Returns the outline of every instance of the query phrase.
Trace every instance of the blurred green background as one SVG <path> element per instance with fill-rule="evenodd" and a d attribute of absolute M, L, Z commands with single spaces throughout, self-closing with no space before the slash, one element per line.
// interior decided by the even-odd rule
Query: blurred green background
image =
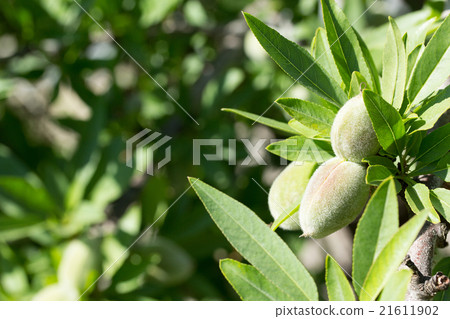
<path fill-rule="evenodd" d="M 295 84 L 286 92 L 293 82 L 265 54 L 246 26 L 240 11 L 247 11 L 274 27 L 285 36 L 308 48 L 316 28 L 321 25 L 320 8 L 317 0 L 282 0 L 278 1 L 224 0 L 79 0 L 79 4 L 162 86 L 163 90 L 72 0 L 1 0 L 0 9 L 0 300 L 74 300 L 81 296 L 81 300 L 238 300 L 237 296 L 220 273 L 218 261 L 222 258 L 242 259 L 227 242 L 191 190 L 183 194 L 188 187 L 187 176 L 198 177 L 247 205 L 259 214 L 264 221 L 271 222 L 266 195 L 252 179 L 267 188 L 280 170 L 279 159 L 260 150 L 269 166 L 249 165 L 230 166 L 227 161 L 203 161 L 198 167 L 192 164 L 192 139 L 220 138 L 224 140 L 226 156 L 234 150 L 228 147 L 228 139 L 284 138 L 270 129 L 221 111 L 222 107 L 237 108 L 259 114 L 265 111 L 279 95 L 307 98 L 307 91 Z M 392 1 L 355 0 L 339 2 L 354 25 L 374 52 L 374 57 L 379 63 L 385 38 L 384 27 L 388 16 L 404 16 L 397 21 L 403 31 L 449 9 L 448 1 Z M 145 128 L 170 136 L 172 161 L 150 177 L 125 165 L 125 141 Z M 297 238 L 298 234 L 279 231 L 320 283 L 323 279 L 324 251 L 308 242 Z M 323 239 L 322 245 L 336 253 L 338 261 L 347 268 L 351 267 L 351 227 L 337 233 L 333 239 Z M 265 115 L 283 120 L 286 116 L 274 105 Z M 238 165 L 247 155 L 245 148 L 239 141 L 236 150 Z M 164 89 L 197 121 L 199 126 L 166 94 Z M 129 246 L 152 224 L 151 228 L 128 250 Z"/>

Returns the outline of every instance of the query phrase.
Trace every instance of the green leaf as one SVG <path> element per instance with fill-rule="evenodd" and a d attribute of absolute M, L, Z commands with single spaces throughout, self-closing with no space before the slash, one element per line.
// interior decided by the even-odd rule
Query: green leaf
<path fill-rule="evenodd" d="M 396 271 L 389 279 L 385 287 L 382 292 L 379 301 L 404 301 L 406 296 L 407 291 L 411 278 L 413 272 L 409 269 L 401 269 L 403 270 Z"/>
<path fill-rule="evenodd" d="M 236 109 L 223 108 L 220 110 L 227 112 L 233 113 L 249 119 L 272 128 L 279 130 L 290 135 L 295 135 L 298 133 L 293 129 L 286 123 L 281 122 L 270 118 L 260 116 L 255 114 L 240 110 Z"/>
<path fill-rule="evenodd" d="M 350 87 L 348 94 L 349 99 L 360 94 L 362 90 L 366 87 L 367 83 L 367 81 L 359 72 L 355 71 L 354 71 L 351 78 Z"/>
<path fill-rule="evenodd" d="M 392 176 L 392 174 L 390 170 L 384 166 L 380 165 L 370 165 L 367 170 L 366 177 L 366 183 L 372 185 L 376 186 L 391 176 Z"/>
<path fill-rule="evenodd" d="M 300 204 L 299 204 L 291 210 L 289 211 L 284 211 L 276 218 L 272 224 L 271 229 L 273 231 L 274 231 L 285 221 L 293 215 L 299 210 Z"/>
<path fill-rule="evenodd" d="M 449 123 L 435 130 L 426 136 L 423 140 L 420 146 L 418 154 L 419 154 L 412 163 L 419 162 L 421 163 L 421 165 L 430 163 L 440 159 L 442 157 L 449 151 L 450 147 L 450 123 Z"/>
<path fill-rule="evenodd" d="M 399 110 L 402 105 L 406 81 L 407 62 L 405 48 L 402 39 L 401 33 L 397 25 L 393 19 L 389 17 L 389 25 L 386 43 L 383 54 L 383 68 L 382 85 L 381 90 L 383 99 L 394 106 L 395 109 Z"/>
<path fill-rule="evenodd" d="M 25 211 L 38 213 L 42 216 L 50 216 L 55 214 L 59 210 L 45 188 L 41 187 L 37 187 L 27 182 L 24 178 L 12 176 L 2 176 L 0 179 L 0 194 L 10 199 L 22 207 Z"/>
<path fill-rule="evenodd" d="M 334 1 L 326 0 L 321 0 L 324 23 L 330 48 L 340 74 L 346 87 L 346 91 L 348 91 L 353 71 L 359 71 L 368 81 L 368 87 L 376 89 L 373 75 L 372 75 L 367 62 L 365 58 L 356 33 L 342 11 Z"/>
<path fill-rule="evenodd" d="M 329 136 L 332 124 L 337 113 L 327 107 L 311 102 L 299 99 L 289 98 L 279 98 L 276 102 L 290 115 L 296 120 L 306 126 L 320 133 L 324 136 Z"/>
<path fill-rule="evenodd" d="M 330 142 L 323 140 L 306 138 L 302 136 L 294 136 L 284 140 L 270 144 L 266 149 L 270 152 L 281 157 L 289 160 L 290 161 L 302 161 L 322 163 L 323 162 L 334 157 L 334 154 Z"/>
<path fill-rule="evenodd" d="M 319 96 L 339 106 L 343 105 L 347 99 L 346 95 L 337 82 L 322 68 L 306 50 L 295 43 L 281 36 L 278 32 L 267 26 L 262 22 L 248 13 L 243 14 L 250 28 L 262 46 L 276 63 L 289 75 L 295 80 Z"/>
<path fill-rule="evenodd" d="M 435 209 L 439 211 L 448 222 L 450 222 L 450 190 L 443 188 L 437 188 L 430 191 L 430 199 Z"/>
<path fill-rule="evenodd" d="M 45 225 L 44 220 L 40 219 L 35 216 L 29 215 L 24 218 L 15 218 L 8 216 L 0 216 L 0 238 L 5 241 L 10 241 L 17 240 L 30 237 L 34 233 L 42 232 Z"/>
<path fill-rule="evenodd" d="M 406 154 L 411 157 L 417 156 L 421 144 L 423 139 L 426 135 L 426 131 L 417 131 L 412 133 L 407 136 L 406 150 Z"/>
<path fill-rule="evenodd" d="M 290 297 L 296 300 L 318 300 L 318 294 L 316 285 L 312 277 L 283 240 L 264 223 L 255 213 L 245 206 L 232 198 L 195 178 L 189 178 L 190 183 L 207 210 L 213 220 L 234 248 L 269 280 Z"/>
<path fill-rule="evenodd" d="M 450 109 L 450 85 L 443 90 L 440 91 L 436 96 L 431 99 L 426 103 L 418 110 L 416 112 L 424 122 L 417 130 L 428 130 L 432 128 L 440 117 L 448 110 Z"/>
<path fill-rule="evenodd" d="M 411 30 L 407 30 L 407 35 L 408 35 L 406 43 L 406 53 L 409 54 L 416 48 L 426 41 L 425 40 L 427 35 L 427 34 L 435 21 L 436 21 L 436 17 L 433 17 L 424 22 L 419 24 L 416 28 L 414 28 Z"/>
<path fill-rule="evenodd" d="M 363 159 L 362 162 L 368 163 L 370 165 L 381 165 L 385 167 L 391 172 L 394 174 L 398 173 L 398 170 L 392 160 L 386 157 L 379 156 L 373 155 L 374 156 L 369 156 Z"/>
<path fill-rule="evenodd" d="M 313 138 L 315 137 L 320 133 L 316 131 L 311 129 L 312 128 L 307 127 L 301 123 L 294 119 L 291 119 L 288 123 L 289 126 L 297 132 L 296 135 L 302 135 L 308 138 Z"/>
<path fill-rule="evenodd" d="M 414 68 L 415 64 L 416 65 L 418 57 L 423 53 L 424 48 L 425 47 L 421 44 L 417 46 L 408 54 L 407 63 L 407 72 L 406 77 L 408 81 L 407 80 L 407 84 L 410 79 L 411 73 Z"/>
<path fill-rule="evenodd" d="M 435 265 L 433 269 L 433 273 L 441 272 L 445 275 L 449 277 L 450 277 L 450 257 L 447 257 L 442 259 Z M 447 290 L 439 292 L 436 294 L 433 300 L 436 301 L 450 301 L 450 291 L 448 288 Z"/>
<path fill-rule="evenodd" d="M 2 242 L 0 246 L 0 285 L 2 290 L 12 297 L 17 300 L 23 299 L 30 289 L 28 281 L 29 279 L 26 272 L 22 261 L 18 257 L 14 250 L 10 248 L 7 244 Z"/>
<path fill-rule="evenodd" d="M 411 172 L 408 174 L 410 178 L 411 177 L 422 175 L 429 174 L 441 175 L 445 173 L 444 171 L 449 169 L 450 167 L 450 153 L 448 153 L 445 155 L 440 159 L 431 163 L 418 166 Z M 445 180 L 445 174 L 443 179 Z"/>
<path fill-rule="evenodd" d="M 388 281 L 391 276 L 398 268 L 401 263 L 404 259 L 410 247 L 416 238 L 426 219 L 427 213 L 424 212 L 412 218 L 407 222 L 398 230 L 381 251 L 375 261 L 370 268 L 363 285 L 360 296 L 360 301 L 366 301 L 375 300 Z"/>
<path fill-rule="evenodd" d="M 220 268 L 224 276 L 234 289 L 244 301 L 284 301 L 288 300 L 293 301 L 292 297 L 288 296 L 276 286 L 264 277 L 257 269 L 250 265 L 247 265 L 231 259 L 222 259 L 220 262 Z"/>
<path fill-rule="evenodd" d="M 315 37 L 313 39 L 311 46 L 311 53 L 318 63 L 323 66 L 334 79 L 338 84 L 342 83 L 342 79 L 340 75 L 336 65 L 328 43 L 325 29 L 319 27 L 316 31 Z"/>
<path fill-rule="evenodd" d="M 372 263 L 378 256 L 390 239 L 397 231 L 399 226 L 398 215 L 398 204 L 394 181 L 391 177 L 382 183 L 376 190 L 369 201 L 361 218 L 358 223 L 354 239 L 353 254 L 353 285 L 357 294 L 360 295 L 361 288 Z"/>
<path fill-rule="evenodd" d="M 401 117 L 398 111 L 393 106 L 388 103 L 379 95 L 369 90 L 363 90 L 363 96 L 364 102 L 370 117 L 379 142 L 383 149 L 387 152 L 396 155 L 400 155 L 403 150 L 405 142 L 405 128 Z"/>
<path fill-rule="evenodd" d="M 430 192 L 427 186 L 421 183 L 417 183 L 412 186 L 408 186 L 405 192 L 405 197 L 409 206 L 414 213 L 418 215 L 423 212 L 427 213 L 431 222 L 436 223 L 440 222 L 439 216 L 433 207 L 430 198 Z"/>
<path fill-rule="evenodd" d="M 372 76 L 372 78 L 374 82 L 374 91 L 376 92 L 380 92 L 380 78 L 378 72 L 378 70 L 376 66 L 370 51 L 360 35 L 356 30 L 352 27 L 358 39 L 359 44 L 361 47 L 364 58 L 367 63 Z"/>
<path fill-rule="evenodd" d="M 420 57 L 413 71 L 408 87 L 408 98 L 412 105 L 418 104 L 423 99 L 436 90 L 449 76 L 450 62 L 450 16 L 447 16 L 428 43 L 423 53 Z"/>
<path fill-rule="evenodd" d="M 435 175 L 439 177 L 446 182 L 450 182 L 450 169 L 448 168 L 446 169 L 435 172 Z"/>
<path fill-rule="evenodd" d="M 325 264 L 326 272 L 325 279 L 326 277 L 326 283 L 329 301 L 356 301 L 351 287 L 344 273 L 338 263 L 329 255 L 327 255 Z"/>

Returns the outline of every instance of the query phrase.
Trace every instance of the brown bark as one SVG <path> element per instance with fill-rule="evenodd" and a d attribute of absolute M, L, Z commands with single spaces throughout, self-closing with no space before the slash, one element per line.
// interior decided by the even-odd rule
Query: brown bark
<path fill-rule="evenodd" d="M 406 296 L 406 300 L 413 301 L 427 301 L 432 299 L 437 292 L 448 289 L 450 283 L 450 279 L 445 275 L 439 272 L 432 276 L 432 263 L 434 254 L 436 248 L 442 248 L 448 245 L 446 241 L 448 230 L 447 224 L 442 223 L 434 224 L 426 222 L 415 241 L 411 247 L 401 267 L 402 268 L 409 268 L 413 270 L 413 275 Z"/>

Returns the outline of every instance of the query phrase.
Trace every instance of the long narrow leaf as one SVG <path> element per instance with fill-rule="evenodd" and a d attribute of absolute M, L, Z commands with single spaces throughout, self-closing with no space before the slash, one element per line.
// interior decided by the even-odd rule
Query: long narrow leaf
<path fill-rule="evenodd" d="M 352 290 L 351 286 L 344 273 L 338 263 L 329 255 L 327 255 L 325 269 L 326 267 L 326 283 L 329 301 L 355 301 L 355 297 Z"/>
<path fill-rule="evenodd" d="M 317 60 L 319 64 L 323 66 L 334 79 L 338 84 L 342 83 L 342 79 L 340 75 L 331 52 L 327 38 L 325 29 L 319 27 L 316 31 L 316 33 L 311 46 L 311 53 L 316 60 Z"/>
<path fill-rule="evenodd" d="M 289 98 L 279 98 L 276 102 L 290 115 L 299 122 L 308 127 L 316 131 L 320 132 L 322 136 L 329 136 L 332 124 L 335 117 L 336 116 L 336 112 L 324 106 L 311 102 L 299 99 Z"/>
<path fill-rule="evenodd" d="M 430 199 L 435 209 L 439 211 L 448 222 L 450 222 L 450 190 L 443 188 L 437 188 L 430 191 Z"/>
<path fill-rule="evenodd" d="M 391 276 L 397 269 L 405 257 L 410 247 L 416 238 L 426 219 L 427 213 L 424 212 L 419 215 L 415 216 L 402 226 L 382 250 L 377 258 L 370 268 L 363 285 L 360 296 L 360 300 L 364 301 L 375 300 Z"/>
<path fill-rule="evenodd" d="M 447 16 L 433 36 L 427 45 L 423 53 L 420 57 L 412 73 L 408 88 L 408 98 L 412 105 L 415 105 L 434 91 L 448 78 L 450 66 L 450 16 Z"/>
<path fill-rule="evenodd" d="M 249 119 L 255 121 L 259 123 L 273 128 L 281 131 L 290 135 L 295 135 L 298 133 L 293 129 L 286 123 L 281 122 L 270 118 L 260 116 L 249 112 L 239 110 L 237 109 L 223 108 L 220 110 L 227 112 L 233 113 Z"/>
<path fill-rule="evenodd" d="M 405 299 L 407 290 L 411 279 L 412 273 L 411 269 L 403 269 L 394 273 L 389 280 L 382 292 L 379 301 L 404 301 Z"/>
<path fill-rule="evenodd" d="M 430 163 L 440 159 L 442 157 L 449 151 L 450 147 L 450 123 L 449 123 L 435 130 L 426 136 L 422 141 L 419 151 L 418 156 L 414 159 L 413 163 L 417 162 L 421 162 L 422 165 Z"/>
<path fill-rule="evenodd" d="M 328 40 L 335 62 L 348 92 L 348 89 L 353 71 L 359 71 L 367 80 L 370 88 L 377 90 L 370 70 L 361 48 L 357 35 L 342 11 L 337 5 L 334 0 L 322 0 L 322 9 L 324 22 Z"/>
<path fill-rule="evenodd" d="M 295 300 L 286 294 L 271 282 L 264 277 L 257 269 L 250 265 L 247 265 L 231 259 L 224 259 L 220 261 L 220 269 L 227 280 L 244 301 L 278 301 Z"/>
<path fill-rule="evenodd" d="M 405 128 L 401 116 L 395 108 L 389 104 L 379 95 L 369 90 L 363 90 L 363 96 L 364 102 L 370 117 L 379 142 L 385 151 L 395 155 L 399 155 L 402 153 L 405 143 Z"/>
<path fill-rule="evenodd" d="M 353 253 L 353 285 L 358 295 L 360 294 L 361 288 L 371 265 L 390 239 L 398 229 L 399 225 L 398 216 L 398 205 L 394 181 L 391 177 L 380 185 L 372 196 L 360 220 L 357 227 L 354 240 Z"/>
<path fill-rule="evenodd" d="M 278 32 L 267 26 L 262 22 L 248 13 L 243 14 L 250 28 L 262 46 L 272 58 L 287 74 L 313 92 L 323 98 L 339 106 L 343 105 L 347 99 L 346 95 L 339 85 L 314 59 L 306 50 L 295 43 L 281 36 Z"/>
<path fill-rule="evenodd" d="M 407 62 L 405 49 L 400 31 L 397 25 L 393 19 L 389 17 L 389 25 L 386 43 L 384 50 L 383 57 L 382 95 L 382 97 L 389 103 L 393 105 L 395 109 L 399 110 L 402 105 L 404 92 L 406 81 Z"/>
<path fill-rule="evenodd" d="M 430 192 L 427 186 L 421 183 L 417 183 L 412 186 L 408 186 L 405 192 L 405 197 L 409 206 L 410 206 L 412 210 L 415 214 L 419 214 L 423 212 L 427 212 L 429 216 L 429 220 L 434 223 L 440 222 L 439 216 L 433 207 L 430 198 Z"/>
<path fill-rule="evenodd" d="M 335 156 L 334 155 L 330 142 L 323 140 L 306 138 L 302 136 L 294 136 L 285 140 L 270 144 L 266 149 L 270 152 L 281 157 L 289 160 L 290 161 L 302 161 L 322 163 L 331 158 Z"/>
<path fill-rule="evenodd" d="M 236 250 L 267 278 L 289 296 L 298 300 L 318 300 L 318 294 L 316 285 L 312 277 L 283 240 L 248 208 L 232 198 L 195 178 L 189 178 L 190 183 L 207 210 L 213 220 Z"/>

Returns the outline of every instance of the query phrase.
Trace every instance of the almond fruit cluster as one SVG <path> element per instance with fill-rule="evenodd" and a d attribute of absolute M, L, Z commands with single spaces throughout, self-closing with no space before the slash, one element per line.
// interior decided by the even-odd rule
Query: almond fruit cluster
<path fill-rule="evenodd" d="M 299 211 L 279 227 L 286 229 L 295 230 L 301 228 L 305 237 L 322 238 L 346 226 L 356 218 L 365 206 L 369 196 L 369 185 L 365 184 L 366 165 L 360 161 L 365 157 L 376 154 L 380 147 L 361 94 L 347 101 L 336 115 L 331 130 L 331 142 L 335 157 L 323 163 L 312 175 L 309 180 L 305 180 L 309 165 L 302 169 L 299 165 L 295 171 L 290 167 L 293 163 L 284 170 L 272 185 L 269 195 L 269 207 L 275 219 L 280 213 L 280 208 L 292 207 L 297 200 L 300 204 Z"/>

